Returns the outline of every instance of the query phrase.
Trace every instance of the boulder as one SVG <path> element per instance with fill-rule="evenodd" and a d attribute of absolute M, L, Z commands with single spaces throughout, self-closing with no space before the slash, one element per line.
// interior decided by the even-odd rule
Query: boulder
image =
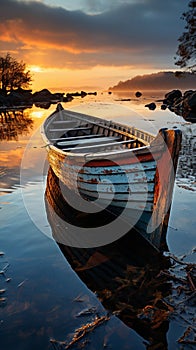
<path fill-rule="evenodd" d="M 152 103 L 146 104 L 145 107 L 147 107 L 151 110 L 155 110 L 156 109 L 156 105 L 153 101 Z"/>
<path fill-rule="evenodd" d="M 170 111 L 174 112 L 176 115 L 182 116 L 183 106 L 183 102 L 179 102 L 181 103 L 171 105 L 168 107 Z"/>
<path fill-rule="evenodd" d="M 184 119 L 189 122 L 196 123 L 196 112 L 190 111 L 188 111 L 184 113 L 183 116 Z"/>
<path fill-rule="evenodd" d="M 178 115 L 182 116 L 185 120 L 193 122 L 195 122 L 196 118 L 196 91 L 190 90 L 186 90 L 183 96 L 180 96 L 180 94 L 178 94 L 179 97 L 177 97 L 172 101 L 166 100 L 169 101 L 169 104 L 167 104 L 168 108 L 173 112 Z M 177 95 L 177 94 L 175 95 L 176 97 Z"/>
<path fill-rule="evenodd" d="M 193 92 L 191 93 L 193 94 L 188 94 L 188 96 L 184 99 L 184 103 L 183 104 L 184 110 L 193 111 L 191 112 L 196 112 L 196 91 L 195 91 Z"/>
<path fill-rule="evenodd" d="M 40 91 L 36 92 L 32 95 L 33 97 L 33 101 L 36 102 L 50 102 L 52 100 L 53 94 L 47 89 L 43 89 Z"/>
<path fill-rule="evenodd" d="M 87 94 L 85 91 L 81 91 L 81 97 L 83 98 L 88 95 Z"/>
<path fill-rule="evenodd" d="M 193 94 L 194 92 L 194 90 L 188 90 L 184 92 L 183 98 L 185 98 Z"/>
<path fill-rule="evenodd" d="M 164 104 L 170 105 L 168 104 L 173 104 L 173 102 L 177 99 L 181 98 L 182 96 L 182 92 L 179 90 L 173 90 L 171 91 L 166 94 L 165 95 Z"/>
<path fill-rule="evenodd" d="M 138 90 L 135 94 L 136 97 L 138 98 L 142 96 L 142 93 L 139 91 Z"/>
<path fill-rule="evenodd" d="M 36 92 L 32 95 L 33 99 L 33 100 L 35 103 L 39 102 L 56 103 L 62 101 L 63 101 L 63 99 L 64 93 L 52 93 L 47 89 L 43 89 L 43 90 Z"/>

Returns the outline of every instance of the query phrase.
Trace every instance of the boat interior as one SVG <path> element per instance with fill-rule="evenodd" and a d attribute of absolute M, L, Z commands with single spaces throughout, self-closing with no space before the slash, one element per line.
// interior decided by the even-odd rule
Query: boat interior
<path fill-rule="evenodd" d="M 84 118 L 74 116 L 74 118 L 69 118 L 53 119 L 48 128 L 48 138 L 53 145 L 63 151 L 76 153 L 97 152 L 123 150 L 140 148 L 149 145 L 153 138 L 152 135 L 131 127 L 127 127 L 110 121 L 90 121 Z"/>

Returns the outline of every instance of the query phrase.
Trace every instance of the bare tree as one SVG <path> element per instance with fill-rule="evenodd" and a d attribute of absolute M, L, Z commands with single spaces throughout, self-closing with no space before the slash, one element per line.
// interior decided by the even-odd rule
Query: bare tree
<path fill-rule="evenodd" d="M 24 88 L 28 87 L 31 81 L 31 76 L 30 71 L 26 71 L 26 67 L 25 63 L 16 61 L 8 52 L 5 57 L 0 57 L 0 77 L 1 89 L 6 95 L 8 91 L 19 88 Z"/>
<path fill-rule="evenodd" d="M 181 68 L 185 68 L 195 73 L 196 71 L 196 2 L 195 0 L 191 0 L 189 3 L 189 9 L 187 12 L 183 13 L 181 18 L 186 21 L 185 31 L 183 33 L 178 39 L 179 43 L 177 52 L 178 58 L 174 58 L 178 60 L 174 63 Z"/>

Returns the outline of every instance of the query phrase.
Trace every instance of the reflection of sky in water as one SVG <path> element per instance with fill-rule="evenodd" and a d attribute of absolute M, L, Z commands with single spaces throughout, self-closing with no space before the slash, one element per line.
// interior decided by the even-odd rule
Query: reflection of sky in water
<path fill-rule="evenodd" d="M 96 298 L 76 276 L 60 253 L 54 241 L 50 240 L 46 235 L 50 236 L 51 229 L 47 221 L 44 200 L 45 183 L 47 171 L 46 151 L 38 129 L 43 121 L 56 107 L 52 105 L 48 111 L 35 108 L 29 111 L 34 122 L 31 140 L 29 134 L 20 136 L 19 141 L 1 142 L 0 147 L 1 166 L 0 171 L 0 186 L 3 190 L 0 199 L 0 212 L 1 220 L 0 243 L 1 250 L 5 252 L 5 256 L 1 257 L 0 264 L 7 260 L 10 265 L 5 275 L 12 278 L 11 284 L 6 284 L 3 277 L 0 281 L 0 289 L 6 287 L 7 307 L 2 308 L 2 331 L 4 335 L 1 345 L 6 349 L 21 349 L 20 341 L 23 341 L 27 349 L 41 348 L 46 350 L 49 337 L 55 336 L 62 339 L 62 334 L 68 334 L 81 325 L 81 319 L 74 316 L 84 307 L 95 306 L 102 312 L 103 310 Z M 77 100 L 64 106 L 69 109 L 71 108 L 99 116 L 131 124 L 155 133 L 161 125 L 169 127 L 175 125 L 179 126 L 182 119 L 169 112 L 158 110 L 152 112 L 144 108 L 139 101 L 125 102 L 114 101 L 116 96 L 99 96 L 89 98 L 85 100 Z M 167 238 L 170 251 L 177 255 L 189 254 L 188 260 L 193 260 L 195 255 L 190 252 L 195 246 L 195 192 L 176 186 L 173 201 Z M 121 346 L 123 340 L 124 347 L 132 341 L 135 350 L 144 348 L 143 341 L 134 331 L 123 326 L 119 320 L 112 318 L 108 327 L 114 329 L 110 337 L 111 346 Z M 103 327 L 96 334 L 97 349 L 103 348 L 101 342 L 108 330 Z M 79 295 L 84 296 L 85 303 L 74 303 L 73 299 Z M 22 173 L 22 182 L 20 188 L 20 177 Z M 22 159 L 22 171 L 20 175 L 21 165 Z M 24 284 L 18 287 L 23 280 Z"/>
<path fill-rule="evenodd" d="M 0 288 L 6 288 L 6 306 L 1 309 L 1 325 L 0 336 L 2 349 L 12 349 L 21 350 L 21 347 L 28 350 L 41 349 L 53 349 L 49 344 L 49 339 L 54 338 L 63 340 L 84 322 L 88 322 L 89 318 L 83 318 L 75 317 L 84 309 L 95 307 L 100 315 L 106 314 L 103 308 L 97 299 L 80 280 L 70 267 L 61 253 L 55 242 L 49 239 L 37 229 L 25 209 L 20 189 L 16 189 L 12 194 L 1 197 L 5 201 L 1 213 L 1 224 L 0 243 L 1 251 L 5 251 L 5 256 L 0 258 L 0 269 L 9 263 L 5 277 L 1 275 Z M 122 342 L 126 347 L 131 341 L 134 345 L 136 350 L 145 349 L 142 338 L 131 329 L 127 327 L 116 317 L 112 317 L 105 327 L 100 327 L 95 333 L 92 340 L 96 345 L 97 350 L 102 348 L 103 339 L 109 337 L 110 344 L 121 346 Z M 26 193 L 32 203 L 32 208 L 38 214 L 38 220 L 42 224 L 45 217 L 45 208 L 43 202 L 43 188 L 40 184 L 32 185 L 26 187 Z M 11 278 L 11 282 L 6 283 L 4 278 Z M 48 222 L 44 221 L 44 225 L 50 230 Z M 73 301 L 79 297 L 83 302 Z"/>
<path fill-rule="evenodd" d="M 195 258 L 193 255 L 191 258 L 191 253 L 192 249 L 196 247 L 195 224 L 196 226 L 195 214 L 196 192 L 181 188 L 177 186 L 175 188 L 172 205 L 172 209 L 170 217 L 169 227 L 167 237 L 168 242 L 169 246 L 169 250 L 173 253 L 177 255 L 185 255 L 183 254 L 189 255 L 189 259 L 194 260 Z"/>

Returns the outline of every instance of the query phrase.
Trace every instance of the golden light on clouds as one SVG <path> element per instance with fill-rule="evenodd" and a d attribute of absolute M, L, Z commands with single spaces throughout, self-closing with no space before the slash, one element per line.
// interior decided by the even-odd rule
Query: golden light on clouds
<path fill-rule="evenodd" d="M 137 1 L 127 0 L 116 0 L 114 5 L 114 1 L 100 2 L 79 1 L 77 6 L 77 1 L 71 2 L 75 5 L 68 6 L 68 1 L 60 1 L 60 5 L 50 0 L 42 0 L 38 1 L 32 0 L 1 0 L 0 25 L 0 54 L 4 55 L 6 51 L 11 53 L 16 59 L 21 60 L 27 64 L 33 76 L 32 89 L 37 90 L 43 88 L 76 88 L 81 89 L 87 86 L 104 89 L 135 76 L 165 70 L 175 69 L 174 58 L 177 41 L 183 25 L 180 21 L 180 17 L 184 10 L 185 5 L 178 0 L 171 1 L 167 0 L 167 4 L 160 1 L 148 0 Z M 87 7 L 85 13 L 85 3 Z"/>

